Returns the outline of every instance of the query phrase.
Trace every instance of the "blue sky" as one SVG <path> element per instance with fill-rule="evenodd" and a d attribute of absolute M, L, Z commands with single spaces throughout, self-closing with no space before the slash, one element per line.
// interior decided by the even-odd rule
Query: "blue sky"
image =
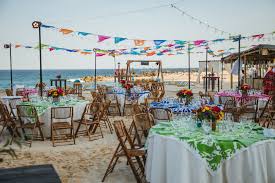
<path fill-rule="evenodd" d="M 169 6 L 140 12 L 115 16 L 124 12 L 129 11 L 173 3 L 190 14 L 201 19 L 218 28 L 234 34 L 239 34 L 247 35 L 271 32 L 275 30 L 275 13 L 274 9 L 275 5 L 275 0 L 210 0 L 206 1 L 198 0 L 141 0 L 137 1 L 121 0 L 51 0 L 42 1 L 32 0 L 0 0 L 0 41 L 1 45 L 0 52 L 0 69 L 9 69 L 9 54 L 7 50 L 3 49 L 2 43 L 18 43 L 28 45 L 37 45 L 38 41 L 38 35 L 37 30 L 32 29 L 31 23 L 35 20 L 39 20 L 46 24 L 82 31 L 105 35 L 153 40 L 153 39 L 184 40 L 210 39 L 227 37 L 193 21 L 189 17 L 183 16 L 177 11 Z M 94 55 L 86 56 L 78 54 L 62 52 L 50 52 L 43 49 L 43 69 L 86 69 L 93 68 Z M 64 36 L 55 31 L 49 31 L 42 29 L 42 43 L 69 48 L 90 48 L 99 47 L 104 49 L 114 46 L 109 43 L 98 44 L 95 40 L 91 39 L 81 38 L 74 36 Z M 39 59 L 38 50 L 18 48 L 13 50 L 13 61 L 15 69 L 39 69 Z M 158 59 L 163 60 L 164 67 L 187 67 L 187 55 L 177 55 L 179 56 L 148 57 L 121 56 L 117 58 L 123 65 L 127 59 Z M 113 58 L 109 57 L 100 57 L 98 60 L 98 68 L 113 68 Z M 198 54 L 191 55 L 191 66 L 198 67 L 198 60 L 204 59 L 206 55 Z M 269 41 L 257 41 L 242 43 L 246 45 L 264 43 L 275 44 L 274 40 Z M 216 45 L 215 49 L 223 49 L 229 47 L 235 47 L 238 45 L 231 43 L 229 44 Z"/>

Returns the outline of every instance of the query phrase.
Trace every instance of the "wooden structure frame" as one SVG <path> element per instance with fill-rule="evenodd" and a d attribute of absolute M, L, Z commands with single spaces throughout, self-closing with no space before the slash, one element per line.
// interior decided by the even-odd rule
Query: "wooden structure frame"
<path fill-rule="evenodd" d="M 126 73 L 126 81 L 127 83 L 131 83 L 131 64 L 134 63 L 147 63 L 148 61 L 148 65 L 151 63 L 156 63 L 158 66 L 158 73 L 157 77 L 160 78 L 160 82 L 163 82 L 164 81 L 162 69 L 162 62 L 159 60 L 128 60 L 126 64 L 127 64 Z"/>
<path fill-rule="evenodd" d="M 259 45 L 254 47 L 243 51 L 239 54 L 241 55 L 241 60 L 243 60 L 244 68 L 244 82 L 247 82 L 248 79 L 247 74 L 247 67 L 250 65 L 256 66 L 259 73 L 257 77 L 253 78 L 253 85 L 255 80 L 262 80 L 264 76 L 261 71 L 261 69 L 267 68 L 270 64 L 275 63 L 275 45 L 261 44 Z M 238 60 L 238 53 L 233 53 L 223 58 L 224 63 L 231 63 L 231 69 L 234 61 Z M 231 89 L 233 86 L 233 78 L 231 73 L 231 79 L 230 77 L 231 85 Z"/>

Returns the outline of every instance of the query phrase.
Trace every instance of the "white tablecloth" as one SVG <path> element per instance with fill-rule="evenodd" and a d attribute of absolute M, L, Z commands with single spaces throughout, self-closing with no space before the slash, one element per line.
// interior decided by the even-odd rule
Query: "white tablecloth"
<path fill-rule="evenodd" d="M 146 164 L 146 179 L 151 183 L 275 183 L 275 140 L 260 142 L 252 145 L 242 152 L 239 152 L 230 159 L 225 161 L 217 171 L 215 175 L 211 175 L 206 168 L 201 158 L 190 151 L 184 142 L 178 140 L 172 137 L 161 136 L 156 134 L 151 136 L 148 140 L 148 154 Z"/>
<path fill-rule="evenodd" d="M 51 131 L 51 107 L 48 107 L 45 112 L 41 115 L 39 117 L 40 122 L 42 122 L 45 124 L 42 127 L 42 129 L 44 137 L 50 137 Z M 73 119 L 76 120 L 80 120 L 82 116 L 82 114 L 88 101 L 86 102 L 77 103 L 77 104 L 73 106 Z"/>

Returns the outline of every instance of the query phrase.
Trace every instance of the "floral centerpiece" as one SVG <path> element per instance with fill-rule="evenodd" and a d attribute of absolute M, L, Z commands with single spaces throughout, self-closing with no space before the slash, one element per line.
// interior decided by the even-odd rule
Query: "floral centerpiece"
<path fill-rule="evenodd" d="M 179 91 L 178 91 L 176 95 L 180 98 L 181 101 L 184 97 L 186 99 L 186 103 L 184 104 L 188 105 L 191 101 L 193 97 L 193 95 L 192 90 L 188 89 L 183 89 Z"/>
<path fill-rule="evenodd" d="M 131 88 L 133 88 L 133 85 L 131 83 L 127 83 L 125 80 L 121 80 L 120 83 L 123 89 L 124 88 L 125 88 L 127 93 L 129 94 L 131 92 Z"/>
<path fill-rule="evenodd" d="M 196 112 L 197 117 L 200 121 L 204 120 L 211 121 L 212 123 L 212 130 L 215 131 L 216 129 L 216 122 L 222 119 L 223 119 L 224 115 L 223 111 L 217 106 L 208 106 L 207 105 L 200 107 Z"/>
<path fill-rule="evenodd" d="M 247 95 L 248 90 L 252 89 L 251 88 L 250 85 L 246 84 L 243 84 L 240 89 L 241 89 L 241 93 L 244 95 Z"/>
<path fill-rule="evenodd" d="M 65 96 L 63 95 L 65 94 L 62 88 L 58 88 L 56 89 L 50 89 L 48 92 L 48 97 L 52 97 L 53 98 L 53 102 L 58 102 L 59 101 L 59 97 L 61 96 Z"/>

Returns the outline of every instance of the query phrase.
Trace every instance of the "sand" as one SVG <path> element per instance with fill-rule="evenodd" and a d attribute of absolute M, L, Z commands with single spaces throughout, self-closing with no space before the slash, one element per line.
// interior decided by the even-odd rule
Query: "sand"
<path fill-rule="evenodd" d="M 93 141 L 89 141 L 88 138 L 82 137 L 76 139 L 76 145 L 67 145 L 55 147 L 52 147 L 51 141 L 34 141 L 32 147 L 30 148 L 24 145 L 21 149 L 15 149 L 18 157 L 17 159 L 12 159 L 8 156 L 5 156 L 4 162 L 0 164 L 0 168 L 19 167 L 28 165 L 51 164 L 54 166 L 63 183 L 94 183 L 101 182 L 102 177 L 103 177 L 110 160 L 118 143 L 116 136 L 105 129 L 104 132 L 104 137 L 105 138 Z M 122 157 L 113 173 L 108 176 L 105 182 L 120 183 L 127 183 L 136 182 L 129 166 L 126 165 L 126 159 Z M 165 80 L 174 81 L 187 81 L 188 77 L 186 73 L 171 73 L 169 74 L 165 74 Z M 166 85 L 166 96 L 175 97 L 176 92 L 184 86 Z M 202 87 L 202 83 L 196 83 L 196 73 L 193 73 L 191 77 L 193 83 L 191 87 L 194 93 L 198 93 L 198 91 L 205 91 Z M 128 126 L 131 122 L 131 117 L 114 117 L 116 118 L 110 117 L 111 123 L 116 119 L 123 119 Z M 230 89 L 229 85 L 228 74 L 227 78 L 223 85 L 225 89 Z M 90 96 L 89 91 L 85 91 L 85 95 L 88 99 Z M 2 91 L 0 96 L 6 94 Z"/>

